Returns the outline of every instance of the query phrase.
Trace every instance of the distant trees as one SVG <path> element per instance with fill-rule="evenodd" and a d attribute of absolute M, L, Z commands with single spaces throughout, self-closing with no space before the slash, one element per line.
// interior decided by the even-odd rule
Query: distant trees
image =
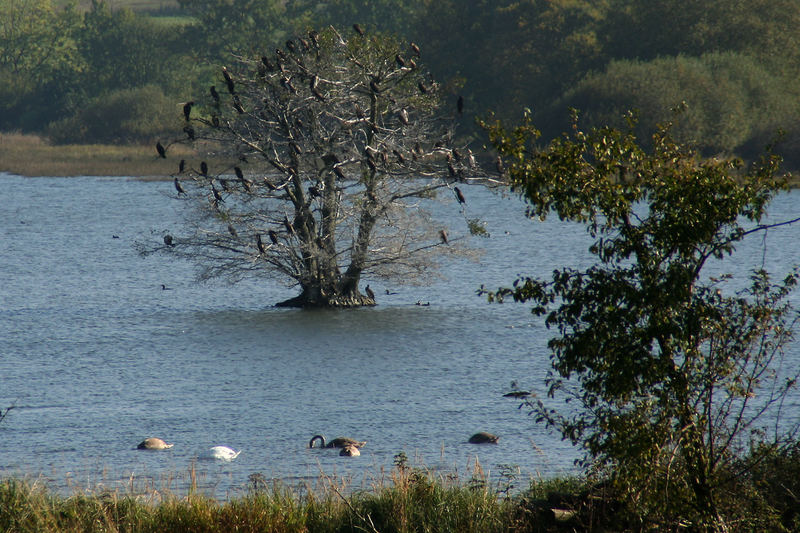
<path fill-rule="evenodd" d="M 184 106 L 186 140 L 198 143 L 232 162 L 221 168 L 203 161 L 191 163 L 175 180 L 178 198 L 187 203 L 187 233 L 168 236 L 163 245 L 147 249 L 197 261 L 204 277 L 265 275 L 298 285 L 300 294 L 282 305 L 347 307 L 376 304 L 371 294 L 363 295 L 358 284 L 365 274 L 409 282 L 435 266 L 435 255 L 463 251 L 459 243 L 471 227 L 449 228 L 434 219 L 426 208 L 439 191 L 464 199 L 454 184 L 484 177 L 468 147 L 458 145 L 453 133 L 456 104 L 444 107 L 439 87 L 422 68 L 417 49 L 366 33 L 359 26 L 345 36 L 332 29 L 289 39 L 272 53 L 242 59 L 221 69 L 222 76 L 213 87 Z"/>
<path fill-rule="evenodd" d="M 762 530 L 764 515 L 741 508 L 741 494 L 735 494 L 762 460 L 795 444 L 799 417 L 783 408 L 789 391 L 797 387 L 798 367 L 783 360 L 783 350 L 793 337 L 798 315 L 788 300 L 799 279 L 796 270 L 777 281 L 761 268 L 753 272 L 748 282 L 732 285 L 729 276 L 708 277 L 708 263 L 731 255 L 741 240 L 800 219 L 761 224 L 769 202 L 785 184 L 778 172 L 779 159 L 769 154 L 746 170 L 737 159 L 707 159 L 671 138 L 668 126 L 656 132 L 651 150 L 644 150 L 630 129 L 599 128 L 583 131 L 575 121 L 569 133 L 540 149 L 533 147 L 539 135 L 527 116 L 524 123 L 510 132 L 498 125 L 487 126 L 494 145 L 509 162 L 512 187 L 528 202 L 528 215 L 542 218 L 551 215 L 583 224 L 594 241 L 589 249 L 596 262 L 585 270 L 567 266 L 555 270 L 551 278 L 521 277 L 512 286 L 488 293 L 491 298 L 533 302 L 533 309 L 555 333 L 548 343 L 553 370 L 547 377 L 547 395 L 573 401 L 566 408 L 555 408 L 543 397 L 530 403 L 537 420 L 554 428 L 586 454 L 587 464 L 610 478 L 642 529 L 709 531 Z"/>

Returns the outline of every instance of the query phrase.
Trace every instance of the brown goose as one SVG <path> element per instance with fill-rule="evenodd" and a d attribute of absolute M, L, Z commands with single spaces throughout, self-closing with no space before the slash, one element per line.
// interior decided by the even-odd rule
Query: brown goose
<path fill-rule="evenodd" d="M 484 432 L 480 432 L 473 435 L 469 438 L 469 443 L 478 444 L 484 444 L 488 443 L 495 444 L 499 441 L 499 437 L 490 433 Z"/>

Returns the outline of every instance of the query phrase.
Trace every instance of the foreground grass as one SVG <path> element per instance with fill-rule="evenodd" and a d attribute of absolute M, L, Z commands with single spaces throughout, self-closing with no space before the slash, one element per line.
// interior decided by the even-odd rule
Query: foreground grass
<path fill-rule="evenodd" d="M 0 138 L 0 171 L 26 176 L 116 176 L 163 177 L 177 171 L 178 160 L 183 157 L 189 158 L 193 153 L 184 146 L 175 145 L 171 147 L 167 159 L 158 158 L 154 146 L 132 145 L 51 145 L 41 137 L 14 133 L 1 133 Z"/>
<path fill-rule="evenodd" d="M 540 531 L 525 513 L 520 513 L 520 501 L 500 496 L 482 484 L 458 486 L 415 471 L 396 471 L 390 484 L 369 492 L 346 494 L 347 486 L 329 480 L 323 489 L 295 491 L 279 484 L 256 487 L 246 497 L 222 503 L 195 493 L 183 498 L 155 493 L 148 495 L 120 495 L 112 493 L 58 497 L 37 484 L 13 479 L 0 482 L 0 530 L 20 532 L 124 531 L 129 532 L 227 532 L 231 531 L 306 532 L 409 532 L 413 531 L 480 532 Z"/>

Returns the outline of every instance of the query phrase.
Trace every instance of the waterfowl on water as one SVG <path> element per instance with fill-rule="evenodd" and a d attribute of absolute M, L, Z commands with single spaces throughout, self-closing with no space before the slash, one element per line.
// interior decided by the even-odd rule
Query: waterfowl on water
<path fill-rule="evenodd" d="M 321 443 L 321 447 L 326 448 L 340 448 L 353 447 L 358 448 L 363 447 L 366 443 L 366 441 L 357 441 L 353 439 L 345 437 L 338 437 L 326 443 L 324 436 L 320 435 L 314 435 L 309 442 L 309 448 L 313 448 L 314 444 L 318 439 Z"/>
<path fill-rule="evenodd" d="M 151 437 L 152 438 L 147 438 L 137 445 L 137 449 L 146 450 L 159 450 L 168 449 L 174 446 L 172 444 L 168 444 L 163 440 L 159 438 Z"/>
<path fill-rule="evenodd" d="M 199 455 L 199 459 L 204 460 L 213 460 L 230 461 L 236 458 L 242 451 L 236 451 L 231 448 L 224 446 L 215 446 L 205 451 Z"/>
<path fill-rule="evenodd" d="M 484 432 L 480 432 L 473 435 L 469 438 L 469 443 L 478 444 L 484 444 L 488 443 L 495 444 L 499 441 L 499 437 L 490 433 Z"/>
<path fill-rule="evenodd" d="M 348 456 L 353 457 L 360 456 L 360 452 L 358 447 L 351 445 L 347 445 L 342 448 L 339 454 L 341 456 Z"/>

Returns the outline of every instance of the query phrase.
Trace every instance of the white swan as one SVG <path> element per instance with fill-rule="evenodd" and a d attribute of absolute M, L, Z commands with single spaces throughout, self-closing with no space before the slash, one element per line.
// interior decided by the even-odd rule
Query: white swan
<path fill-rule="evenodd" d="M 152 438 L 147 438 L 137 445 L 137 449 L 154 450 L 160 450 L 167 449 L 173 447 L 173 444 L 168 444 L 163 440 L 159 438 L 151 437 Z"/>
<path fill-rule="evenodd" d="M 231 461 L 237 457 L 242 451 L 237 451 L 225 446 L 215 446 L 200 454 L 199 459 L 204 460 L 212 460 Z"/>

